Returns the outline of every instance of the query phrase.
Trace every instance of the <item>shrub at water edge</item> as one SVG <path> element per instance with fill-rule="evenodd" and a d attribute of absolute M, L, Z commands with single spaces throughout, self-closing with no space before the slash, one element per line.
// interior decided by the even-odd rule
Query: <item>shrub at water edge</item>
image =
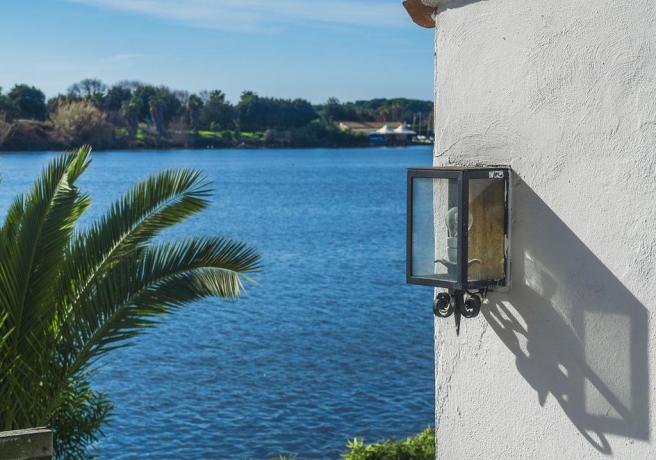
<path fill-rule="evenodd" d="M 344 460 L 435 460 L 435 432 L 433 428 L 427 428 L 419 434 L 401 441 L 395 440 L 387 440 L 380 443 L 368 444 L 364 444 L 363 439 L 357 438 L 347 443 L 349 451 L 341 455 Z"/>

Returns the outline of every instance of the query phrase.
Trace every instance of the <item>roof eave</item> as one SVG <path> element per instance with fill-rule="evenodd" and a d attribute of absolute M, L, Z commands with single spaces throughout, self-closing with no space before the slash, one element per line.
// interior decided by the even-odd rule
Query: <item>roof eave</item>
<path fill-rule="evenodd" d="M 435 17 L 437 13 L 437 7 L 424 4 L 421 0 L 404 0 L 403 5 L 414 22 L 420 26 L 426 28 L 435 28 Z"/>

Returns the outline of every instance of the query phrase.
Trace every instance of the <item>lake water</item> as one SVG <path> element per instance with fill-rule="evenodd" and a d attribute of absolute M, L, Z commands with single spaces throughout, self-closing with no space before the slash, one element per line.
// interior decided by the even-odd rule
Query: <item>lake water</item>
<path fill-rule="evenodd" d="M 260 459 L 293 452 L 300 458 L 338 459 L 348 438 L 360 436 L 371 442 L 391 436 L 408 436 L 433 423 L 433 338 L 430 288 L 405 285 L 405 168 L 431 165 L 431 148 L 416 147 L 391 149 L 123 152 L 96 153 L 91 168 L 79 183 L 95 199 L 86 221 L 102 212 L 108 204 L 135 181 L 165 167 L 192 167 L 201 169 L 214 181 L 216 192 L 210 209 L 168 233 L 169 238 L 190 235 L 224 235 L 251 242 L 263 255 L 264 271 L 256 276 L 259 286 L 250 288 L 246 297 L 235 303 L 213 300 L 197 303 L 164 320 L 158 328 L 138 338 L 134 346 L 108 354 L 94 380 L 96 388 L 108 393 L 115 404 L 115 413 L 96 452 L 101 459 L 179 458 L 190 459 Z M 26 189 L 52 154 L 44 153 L 0 154 L 0 203 L 3 214 L 11 196 Z"/>

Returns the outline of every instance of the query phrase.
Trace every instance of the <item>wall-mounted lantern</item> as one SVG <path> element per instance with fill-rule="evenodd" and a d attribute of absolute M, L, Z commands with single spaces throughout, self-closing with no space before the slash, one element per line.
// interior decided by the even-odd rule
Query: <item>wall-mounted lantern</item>
<path fill-rule="evenodd" d="M 407 283 L 445 288 L 449 291 L 437 294 L 433 307 L 435 315 L 445 318 L 455 314 L 457 329 L 459 333 L 460 317 L 473 318 L 479 314 L 482 302 L 488 290 L 509 286 L 509 168 L 426 168 L 408 170 L 407 251 Z"/>

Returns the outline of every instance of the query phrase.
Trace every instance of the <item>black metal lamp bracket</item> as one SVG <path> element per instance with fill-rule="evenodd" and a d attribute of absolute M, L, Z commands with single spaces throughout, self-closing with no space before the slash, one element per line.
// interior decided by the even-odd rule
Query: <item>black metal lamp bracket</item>
<path fill-rule="evenodd" d="M 480 313 L 482 301 L 487 296 L 487 290 L 472 292 L 461 290 L 449 290 L 449 292 L 442 292 L 437 295 L 433 303 L 433 311 L 435 316 L 443 318 L 454 316 L 455 320 L 457 334 L 459 336 L 461 319 L 463 317 L 469 319 L 477 317 Z"/>

